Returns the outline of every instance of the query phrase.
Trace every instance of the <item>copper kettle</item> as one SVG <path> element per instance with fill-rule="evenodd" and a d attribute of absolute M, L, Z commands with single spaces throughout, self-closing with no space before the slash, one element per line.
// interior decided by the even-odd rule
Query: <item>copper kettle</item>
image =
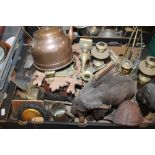
<path fill-rule="evenodd" d="M 44 27 L 38 30 L 33 33 L 32 53 L 32 55 L 34 59 L 34 64 L 36 68 L 43 71 L 50 70 L 55 70 L 60 69 L 68 65 L 72 62 L 73 58 L 72 47 L 73 33 L 73 29 L 74 28 L 70 27 L 69 32 L 69 36 L 66 35 L 61 27 Z"/>

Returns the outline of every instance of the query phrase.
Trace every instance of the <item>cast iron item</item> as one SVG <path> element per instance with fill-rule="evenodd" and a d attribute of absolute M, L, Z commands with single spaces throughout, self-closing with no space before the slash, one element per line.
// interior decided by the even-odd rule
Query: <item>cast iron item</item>
<path fill-rule="evenodd" d="M 115 112 L 114 111 L 113 119 L 112 119 L 114 123 L 121 125 L 130 126 L 137 126 L 141 124 L 142 124 L 143 120 L 143 117 L 141 113 L 140 109 L 136 103 L 131 101 L 126 101 L 121 104 L 119 106 Z"/>
<path fill-rule="evenodd" d="M 41 105 L 36 103 L 22 103 L 17 112 L 17 116 L 18 120 L 26 121 L 30 121 L 35 117 L 42 117 L 45 119 L 43 120 L 47 120 L 49 119 L 49 115 L 48 111 L 44 108 L 45 107 Z"/>
<path fill-rule="evenodd" d="M 33 34 L 32 57 L 33 55 L 34 60 L 34 64 L 37 69 L 42 70 L 55 70 L 60 69 L 68 65 L 72 62 L 73 58 L 72 47 L 72 41 L 73 37 L 72 32 L 72 27 L 71 27 L 69 32 L 69 36 L 66 35 L 60 27 L 47 27 L 36 31 Z"/>

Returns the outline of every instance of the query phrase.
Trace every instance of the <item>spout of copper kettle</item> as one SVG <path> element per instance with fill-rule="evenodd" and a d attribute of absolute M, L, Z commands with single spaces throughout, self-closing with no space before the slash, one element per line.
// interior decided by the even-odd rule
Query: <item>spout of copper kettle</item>
<path fill-rule="evenodd" d="M 73 41 L 73 26 L 70 26 L 69 30 L 68 35 L 72 43 Z"/>

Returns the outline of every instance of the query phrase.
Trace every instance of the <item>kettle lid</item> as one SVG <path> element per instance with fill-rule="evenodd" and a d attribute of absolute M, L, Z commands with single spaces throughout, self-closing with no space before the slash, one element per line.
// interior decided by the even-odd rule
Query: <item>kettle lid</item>
<path fill-rule="evenodd" d="M 40 38 L 44 37 L 47 37 L 52 36 L 62 31 L 63 30 L 59 27 L 44 27 L 34 32 L 33 35 L 35 37 L 40 37 L 38 38 L 42 37 Z"/>

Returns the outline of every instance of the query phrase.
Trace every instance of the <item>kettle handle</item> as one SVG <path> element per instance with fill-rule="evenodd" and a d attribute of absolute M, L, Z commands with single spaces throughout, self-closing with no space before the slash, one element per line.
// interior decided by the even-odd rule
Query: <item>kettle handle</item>
<path fill-rule="evenodd" d="M 73 40 L 73 26 L 70 26 L 68 34 L 68 36 L 71 41 L 72 44 Z"/>

